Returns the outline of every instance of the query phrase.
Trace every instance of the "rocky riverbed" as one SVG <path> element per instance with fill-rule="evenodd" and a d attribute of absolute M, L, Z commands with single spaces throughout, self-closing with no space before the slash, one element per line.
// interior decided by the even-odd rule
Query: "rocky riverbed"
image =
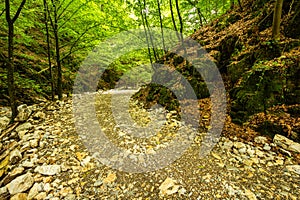
<path fill-rule="evenodd" d="M 49 199 L 53 200 L 68 199 L 197 199 L 298 199 L 300 195 L 300 165 L 294 156 L 300 153 L 299 144 L 277 134 L 273 140 L 266 137 L 257 135 L 249 142 L 238 137 L 222 135 L 210 154 L 203 158 L 199 158 L 199 150 L 202 144 L 201 134 L 197 134 L 193 139 L 192 143 L 179 159 L 164 168 L 149 172 L 141 173 L 127 173 L 102 164 L 95 154 L 89 151 L 76 131 L 71 98 L 66 98 L 62 101 L 58 101 L 54 103 L 46 102 L 28 107 L 24 105 L 20 108 L 19 121 L 7 127 L 9 112 L 7 108 L 0 108 L 0 123 L 1 134 L 0 155 L 0 199 Z M 155 154 L 157 145 L 161 148 L 171 140 L 172 136 L 180 126 L 185 126 L 172 117 L 176 113 L 166 112 L 164 116 L 171 120 L 166 122 L 167 126 L 158 134 L 152 137 L 145 145 L 147 151 Z M 105 97 L 96 101 L 99 124 L 105 124 L 107 130 L 116 130 L 116 124 L 110 122 L 111 113 L 105 110 L 108 104 Z M 134 139 L 117 130 L 108 137 L 116 141 L 120 147 L 139 150 Z M 149 121 L 146 111 L 133 104 L 131 115 L 136 119 Z M 231 127 L 228 121 L 225 128 Z"/>

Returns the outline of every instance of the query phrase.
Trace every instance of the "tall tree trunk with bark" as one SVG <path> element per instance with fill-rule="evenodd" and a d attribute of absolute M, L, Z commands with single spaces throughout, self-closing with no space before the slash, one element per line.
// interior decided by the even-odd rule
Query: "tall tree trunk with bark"
<path fill-rule="evenodd" d="M 10 2 L 9 0 L 5 0 L 6 22 L 7 20 L 8 26 L 8 59 L 6 65 L 7 63 L 7 71 L 8 91 L 10 99 L 10 104 L 12 113 L 11 120 L 13 122 L 18 113 L 17 112 L 17 107 L 16 96 L 14 78 L 14 73 L 15 69 L 14 64 L 14 51 L 13 47 L 14 43 L 14 24 L 18 17 L 19 17 L 20 13 L 23 8 L 25 4 L 26 0 L 23 0 L 18 8 L 17 12 L 16 13 L 13 18 L 11 17 L 10 8 Z"/>

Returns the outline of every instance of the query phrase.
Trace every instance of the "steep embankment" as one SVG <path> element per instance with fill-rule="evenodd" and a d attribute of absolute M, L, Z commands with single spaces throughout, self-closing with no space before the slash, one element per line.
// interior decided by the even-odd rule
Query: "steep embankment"
<path fill-rule="evenodd" d="M 229 111 L 232 121 L 241 124 L 246 122 L 250 116 L 253 116 L 247 124 L 256 130 L 272 136 L 277 133 L 289 136 L 295 140 L 299 140 L 299 115 L 294 113 L 299 113 L 300 91 L 300 60 L 299 56 L 300 52 L 300 14 L 299 9 L 300 5 L 300 1 L 293 1 L 289 0 L 285 1 L 283 6 L 280 41 L 274 41 L 272 38 L 272 25 L 274 5 L 274 1 L 264 0 L 245 1 L 242 8 L 238 7 L 222 16 L 208 25 L 195 32 L 191 37 L 199 42 L 203 48 L 205 48 L 222 74 L 229 97 Z M 200 75 L 194 71 L 194 67 L 180 56 L 173 53 L 169 53 L 162 59 L 164 63 L 174 67 L 188 79 L 193 87 L 199 98 L 209 97 L 206 85 Z M 167 92 L 165 88 L 151 87 L 146 87 L 137 97 L 144 101 L 157 102 L 167 106 L 172 109 L 176 106 L 176 100 L 166 100 L 165 96 L 172 96 L 171 91 Z"/>

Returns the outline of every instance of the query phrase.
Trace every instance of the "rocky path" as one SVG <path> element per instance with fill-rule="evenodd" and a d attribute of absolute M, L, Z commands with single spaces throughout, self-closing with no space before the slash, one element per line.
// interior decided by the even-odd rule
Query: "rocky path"
<path fill-rule="evenodd" d="M 12 131 L 6 133 L 5 129 L 1 131 L 0 158 L 0 199 L 49 199 L 53 200 L 66 199 L 211 199 L 299 199 L 300 193 L 300 166 L 293 157 L 294 153 L 300 153 L 299 145 L 279 136 L 273 142 L 259 135 L 249 142 L 243 141 L 236 137 L 231 138 L 223 136 L 210 154 L 200 160 L 198 153 L 202 142 L 197 135 L 192 144 L 182 156 L 169 166 L 152 172 L 140 173 L 126 173 L 103 165 L 83 144 L 75 129 L 71 98 L 51 104 L 45 103 L 33 106 L 28 109 L 35 112 L 25 122 L 21 123 Z M 111 136 L 117 139 L 122 139 L 121 146 L 131 148 L 130 143 L 131 138 L 127 138 L 119 133 Z M 148 147 L 161 144 L 165 141 L 162 135 L 156 135 L 153 140 L 157 143 L 149 142 Z M 100 99 L 99 116 L 103 115 L 110 122 L 107 112 L 103 112 L 106 100 Z M 6 121 L 6 108 L 1 108 L 1 116 L 0 122 L 2 129 Z M 143 110 L 134 108 L 133 117 L 142 119 Z M 173 119 L 170 126 L 178 123 Z M 167 134 L 173 131 L 165 130 Z M 166 116 L 171 117 L 172 113 Z M 151 150 L 155 152 L 155 148 Z"/>

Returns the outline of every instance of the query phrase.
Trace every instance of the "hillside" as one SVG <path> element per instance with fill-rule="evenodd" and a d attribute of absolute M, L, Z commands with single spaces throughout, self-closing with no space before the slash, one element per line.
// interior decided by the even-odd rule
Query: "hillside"
<path fill-rule="evenodd" d="M 292 1 L 284 1 L 281 28 L 280 42 L 272 40 L 272 24 L 274 5 L 274 1 L 262 0 L 248 1 L 244 3 L 242 9 L 237 6 L 235 10 L 229 11 L 219 18 L 195 32 L 190 38 L 198 41 L 201 45 L 209 54 L 219 69 L 222 75 L 228 95 L 228 114 L 230 114 L 232 121 L 239 124 L 244 124 L 272 137 L 277 133 L 291 137 L 295 140 L 300 141 L 299 122 L 300 83 L 299 79 L 300 75 L 300 25 L 300 13 L 298 9 L 300 2 L 296 2 L 290 7 Z M 193 66 L 180 57 L 168 52 L 161 62 L 174 67 L 186 77 L 190 82 L 199 99 L 209 97 L 208 90 L 200 74 L 194 73 Z M 166 106 L 171 109 L 179 109 L 172 93 L 159 88 L 158 86 L 144 87 L 135 97 L 143 101 L 149 107 L 156 102 Z M 164 93 L 159 98 L 156 94 L 160 92 Z M 171 101 L 164 97 L 164 96 L 173 97 Z"/>

